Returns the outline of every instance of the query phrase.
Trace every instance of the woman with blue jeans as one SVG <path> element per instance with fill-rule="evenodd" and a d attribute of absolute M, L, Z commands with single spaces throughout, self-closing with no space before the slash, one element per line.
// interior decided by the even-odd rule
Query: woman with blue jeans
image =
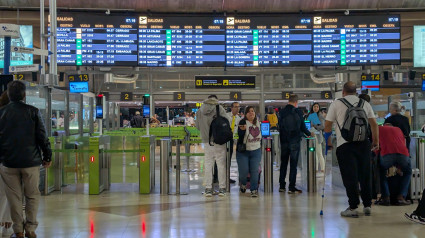
<path fill-rule="evenodd" d="M 250 174 L 250 188 L 252 197 L 258 197 L 259 167 L 261 160 L 261 135 L 260 124 L 256 116 L 254 108 L 252 106 L 248 106 L 245 110 L 245 118 L 240 121 L 238 131 L 239 138 L 238 142 L 236 158 L 237 159 L 239 175 L 240 189 L 241 193 L 245 193 L 246 191 L 247 176 Z"/>

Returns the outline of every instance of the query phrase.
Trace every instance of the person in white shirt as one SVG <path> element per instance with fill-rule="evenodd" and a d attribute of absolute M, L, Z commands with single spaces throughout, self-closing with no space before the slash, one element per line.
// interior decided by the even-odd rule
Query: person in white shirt
<path fill-rule="evenodd" d="M 255 114 L 255 110 L 252 106 L 248 106 L 245 110 L 245 118 L 239 122 L 239 128 L 238 132 L 239 136 L 238 144 L 245 144 L 245 151 L 238 150 L 236 157 L 238 165 L 240 188 L 240 193 L 246 193 L 246 188 L 248 172 L 250 175 L 250 183 L 251 197 L 258 197 L 259 166 L 261 161 L 261 130 L 260 123 Z"/>
<path fill-rule="evenodd" d="M 325 140 L 330 147 L 329 137 L 331 136 L 333 122 L 337 123 L 336 129 L 337 143 L 336 153 L 344 186 L 345 186 L 349 204 L 350 205 L 346 210 L 341 212 L 341 216 L 348 217 L 358 217 L 357 207 L 360 203 L 359 196 L 359 182 L 361 187 L 361 195 L 364 207 L 363 211 L 365 215 L 370 215 L 372 199 L 371 192 L 371 165 L 370 160 L 371 146 L 370 142 L 367 138 L 363 141 L 347 142 L 343 137 L 340 128 L 344 125 L 347 107 L 341 99 L 333 102 L 330 106 L 326 117 L 325 126 Z M 350 81 L 344 84 L 343 91 L 343 97 L 353 106 L 357 106 L 361 100 L 364 102 L 363 108 L 365 112 L 371 127 L 373 140 L 372 145 L 373 149 L 379 149 L 379 143 L 378 126 L 375 119 L 375 115 L 370 104 L 356 96 L 356 87 L 355 83 Z"/>

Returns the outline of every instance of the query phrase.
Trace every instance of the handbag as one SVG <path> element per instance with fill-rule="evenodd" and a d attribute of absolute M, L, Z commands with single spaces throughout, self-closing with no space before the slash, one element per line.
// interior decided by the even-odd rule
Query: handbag
<path fill-rule="evenodd" d="M 246 140 L 242 143 L 238 143 L 237 145 L 237 149 L 236 147 L 237 152 L 242 152 L 242 153 L 246 151 L 246 143 L 248 136 L 247 136 Z"/>

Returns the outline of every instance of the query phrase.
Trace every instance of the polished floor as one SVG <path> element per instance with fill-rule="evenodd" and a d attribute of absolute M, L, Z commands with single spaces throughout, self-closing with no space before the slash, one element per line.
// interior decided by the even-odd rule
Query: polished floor
<path fill-rule="evenodd" d="M 110 191 L 106 191 L 99 195 L 87 195 L 79 190 L 66 189 L 41 198 L 39 213 L 39 226 L 37 230 L 38 237 L 100 238 L 113 237 L 153 237 L 157 238 L 174 237 L 200 238 L 205 237 L 259 237 L 263 238 L 278 237 L 334 237 L 338 238 L 353 237 L 425 237 L 425 226 L 409 222 L 403 216 L 404 212 L 411 212 L 417 205 L 398 207 L 386 207 L 374 206 L 372 216 L 366 217 L 361 214 L 360 218 L 341 218 L 339 212 L 347 207 L 347 201 L 344 191 L 340 188 L 332 188 L 328 169 L 326 179 L 324 207 L 324 216 L 319 215 L 322 200 L 320 193 L 309 194 L 304 190 L 302 194 L 294 195 L 278 192 L 276 182 L 273 194 L 264 194 L 261 187 L 259 198 L 252 198 L 247 194 L 239 194 L 238 186 L 232 184 L 230 193 L 225 197 L 204 198 L 202 194 L 202 178 L 203 158 L 199 157 L 191 160 L 190 167 L 196 169 L 195 173 L 182 175 L 182 190 L 187 191 L 190 186 L 189 195 L 159 195 L 159 184 L 157 183 L 154 195 L 137 195 L 137 184 L 128 184 L 114 183 Z M 232 177 L 236 178 L 236 162 L 232 160 Z M 321 189 L 323 182 L 323 176 L 318 176 L 318 185 Z M 277 181 L 278 172 L 276 170 L 273 178 Z M 3 236 L 10 234 L 9 230 L 3 232 Z"/>

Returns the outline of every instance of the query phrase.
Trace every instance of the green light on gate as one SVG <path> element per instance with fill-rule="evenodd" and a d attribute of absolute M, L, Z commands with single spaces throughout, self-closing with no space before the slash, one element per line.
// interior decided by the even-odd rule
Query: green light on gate
<path fill-rule="evenodd" d="M 309 147 L 309 151 L 313 152 L 314 150 L 315 152 L 315 147 Z"/>
<path fill-rule="evenodd" d="M 150 94 L 146 94 L 143 96 L 148 97 L 150 96 Z"/>

